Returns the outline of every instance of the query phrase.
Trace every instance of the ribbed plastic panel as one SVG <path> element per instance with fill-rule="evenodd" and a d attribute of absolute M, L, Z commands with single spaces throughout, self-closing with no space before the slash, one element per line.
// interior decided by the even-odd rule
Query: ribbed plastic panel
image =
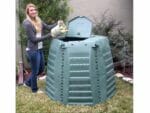
<path fill-rule="evenodd" d="M 47 93 L 49 97 L 55 100 L 57 100 L 65 104 L 86 105 L 93 105 L 97 103 L 101 103 L 105 101 L 107 99 L 113 96 L 115 92 L 115 85 L 114 70 L 111 52 L 110 50 L 109 43 L 107 37 L 99 36 L 94 36 L 92 37 L 81 41 L 65 41 L 57 39 L 53 39 L 50 46 L 49 53 L 47 69 L 46 90 Z"/>

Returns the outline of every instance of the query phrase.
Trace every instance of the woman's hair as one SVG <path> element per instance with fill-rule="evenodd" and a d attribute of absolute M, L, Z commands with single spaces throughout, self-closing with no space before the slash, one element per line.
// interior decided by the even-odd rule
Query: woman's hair
<path fill-rule="evenodd" d="M 26 13 L 25 11 L 26 15 L 26 18 L 32 23 L 36 30 L 36 32 L 41 32 L 42 27 L 42 23 L 41 20 L 38 15 L 34 18 L 36 19 L 31 19 L 31 17 L 29 15 L 29 9 L 30 7 L 34 7 L 36 10 L 37 8 L 34 4 L 30 3 L 26 5 Z M 37 11 L 37 13 L 38 13 L 38 12 Z"/>

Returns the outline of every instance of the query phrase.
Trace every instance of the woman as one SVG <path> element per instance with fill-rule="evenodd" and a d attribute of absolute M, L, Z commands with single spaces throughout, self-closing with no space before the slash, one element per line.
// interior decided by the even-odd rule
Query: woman
<path fill-rule="evenodd" d="M 32 70 L 30 77 L 25 81 L 24 85 L 30 87 L 33 93 L 42 93 L 42 91 L 40 90 L 38 90 L 37 83 L 37 77 L 42 71 L 43 73 L 44 67 L 44 57 L 42 47 L 43 49 L 43 43 L 42 41 L 46 39 L 51 38 L 51 36 L 50 32 L 48 34 L 44 35 L 43 34 L 43 30 L 46 29 L 50 31 L 51 29 L 56 26 L 56 24 L 50 25 L 48 25 L 41 21 L 40 17 L 38 16 L 38 12 L 36 6 L 34 4 L 30 3 L 31 4 L 27 4 L 26 9 L 26 18 L 23 22 L 23 26 L 26 32 L 27 38 L 28 39 L 27 43 L 27 47 L 26 49 L 28 57 L 30 61 L 31 67 L 31 72 Z"/>

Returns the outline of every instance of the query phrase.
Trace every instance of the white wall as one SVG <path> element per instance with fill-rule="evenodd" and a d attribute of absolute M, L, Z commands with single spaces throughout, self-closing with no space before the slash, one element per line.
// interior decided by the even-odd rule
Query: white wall
<path fill-rule="evenodd" d="M 125 26 L 126 30 L 132 33 L 133 31 L 133 20 L 132 22 L 133 16 L 133 0 L 69 0 L 69 5 L 72 7 L 73 11 L 70 15 L 69 18 L 70 19 L 76 16 L 86 16 L 92 20 L 93 20 L 93 17 L 101 17 L 102 14 L 107 10 L 108 10 L 107 14 L 109 15 L 110 14 L 116 19 L 119 21 L 122 21 L 123 25 Z"/>

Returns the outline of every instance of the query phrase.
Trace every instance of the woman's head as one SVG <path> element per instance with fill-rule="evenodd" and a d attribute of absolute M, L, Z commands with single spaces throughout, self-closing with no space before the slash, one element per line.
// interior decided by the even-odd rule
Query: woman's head
<path fill-rule="evenodd" d="M 32 19 L 36 18 L 38 15 L 37 9 L 35 5 L 31 3 L 30 3 L 26 5 L 26 16 L 28 16 Z"/>
<path fill-rule="evenodd" d="M 41 26 L 42 28 L 41 23 L 41 19 L 38 17 L 38 13 L 37 8 L 34 4 L 30 3 L 26 5 L 26 18 L 32 23 L 35 28 L 37 32 L 41 32 Z"/>

